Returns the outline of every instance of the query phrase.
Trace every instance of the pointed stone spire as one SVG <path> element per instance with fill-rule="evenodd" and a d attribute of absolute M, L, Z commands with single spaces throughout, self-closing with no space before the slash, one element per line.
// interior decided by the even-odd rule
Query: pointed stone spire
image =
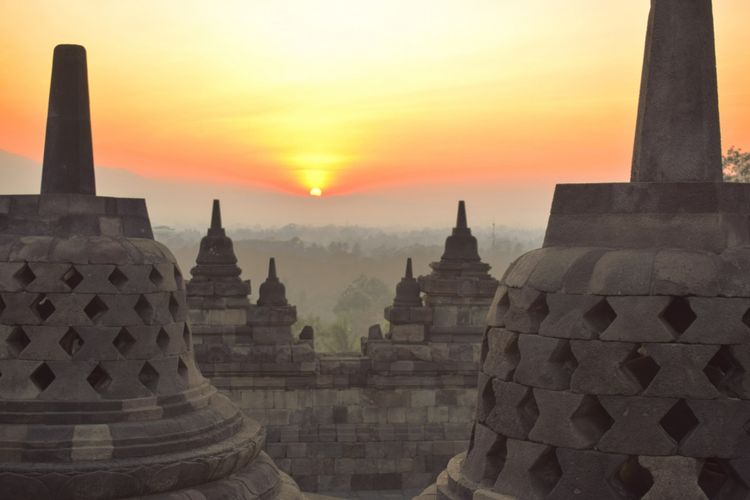
<path fill-rule="evenodd" d="M 652 0 L 646 43 L 631 178 L 632 182 L 722 182 L 721 147 L 712 5 L 711 0 Z"/>
<path fill-rule="evenodd" d="M 277 276 L 276 270 L 275 259 L 271 258 L 269 261 L 268 278 L 260 285 L 259 292 L 259 297 L 257 305 L 262 306 L 286 306 L 288 303 L 285 294 L 285 286 L 280 281 Z"/>
<path fill-rule="evenodd" d="M 468 228 L 465 203 L 462 199 L 458 204 L 457 219 L 456 226 L 453 230 L 451 235 L 446 239 L 445 250 L 441 260 L 479 261 L 478 247 L 476 238 L 472 236 L 469 226 Z"/>
<path fill-rule="evenodd" d="M 221 215 L 220 200 L 214 198 L 212 209 L 211 224 L 210 229 L 222 229 L 222 222 Z"/>
<path fill-rule="evenodd" d="M 466 211 L 465 207 L 465 203 L 462 199 L 459 203 L 458 208 L 456 228 L 461 229 L 468 229 Z"/>
<path fill-rule="evenodd" d="M 405 278 L 408 279 L 413 279 L 412 260 L 411 258 L 407 258 L 406 268 L 405 273 Z"/>
<path fill-rule="evenodd" d="M 211 223 L 206 235 L 201 241 L 195 267 L 191 269 L 191 275 L 200 282 L 203 278 L 211 279 L 222 278 L 235 278 L 240 276 L 242 270 L 236 265 L 237 259 L 233 247 L 233 242 L 226 234 L 221 221 L 220 200 L 213 200 Z"/>
<path fill-rule="evenodd" d="M 44 153 L 41 190 L 42 194 L 62 193 L 96 195 L 91 129 L 86 54 L 84 47 L 76 45 L 58 45 L 54 50 Z"/>

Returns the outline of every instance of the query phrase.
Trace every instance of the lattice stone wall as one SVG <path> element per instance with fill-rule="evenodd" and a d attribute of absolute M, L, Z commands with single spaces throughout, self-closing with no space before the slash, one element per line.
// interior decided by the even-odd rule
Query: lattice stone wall
<path fill-rule="evenodd" d="M 462 472 L 467 480 L 526 499 L 563 498 L 574 490 L 603 499 L 642 498 L 743 498 L 750 493 L 750 470 L 741 454 L 750 444 L 750 301 L 746 285 L 736 280 L 741 252 L 728 251 L 721 255 L 697 251 L 572 249 L 554 248 L 531 252 L 514 265 L 495 298 L 483 347 L 476 425 Z M 544 281 L 530 271 L 544 267 Z M 700 279 L 709 272 L 713 280 Z"/>

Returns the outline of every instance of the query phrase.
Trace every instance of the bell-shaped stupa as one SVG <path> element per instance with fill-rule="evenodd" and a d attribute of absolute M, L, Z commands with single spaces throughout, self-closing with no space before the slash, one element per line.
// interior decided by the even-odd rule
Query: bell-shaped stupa
<path fill-rule="evenodd" d="M 300 498 L 295 484 L 279 472 L 263 450 L 265 431 L 216 391 L 195 366 L 182 274 L 170 250 L 154 240 L 144 200 L 96 196 L 87 82 L 86 53 L 82 46 L 62 45 L 55 48 L 43 170 L 41 195 L 0 195 L 0 499 L 9 500 L 195 499 Z"/>
<path fill-rule="evenodd" d="M 723 184 L 712 12 L 712 0 L 652 0 L 646 46 L 631 183 L 560 185 L 556 190 L 543 248 L 524 255 L 508 269 L 495 296 L 484 341 L 476 419 L 468 453 L 453 459 L 432 494 L 442 499 L 575 499 L 579 500 L 660 499 L 738 499 L 750 496 L 750 215 L 750 184 Z"/>

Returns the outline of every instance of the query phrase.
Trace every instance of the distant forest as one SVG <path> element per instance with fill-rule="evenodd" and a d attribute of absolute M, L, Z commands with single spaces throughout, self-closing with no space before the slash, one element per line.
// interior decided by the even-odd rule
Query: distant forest
<path fill-rule="evenodd" d="M 297 307 L 299 320 L 297 331 L 306 324 L 312 325 L 316 332 L 316 348 L 322 351 L 338 352 L 359 350 L 359 337 L 365 336 L 370 325 L 380 323 L 386 328 L 382 310 L 393 300 L 396 285 L 403 274 L 407 256 L 413 259 L 415 275 L 430 273 L 429 263 L 440 259 L 445 239 L 450 233 L 450 229 L 391 230 L 349 226 L 312 226 L 288 225 L 277 228 L 232 228 L 226 232 L 233 239 L 239 265 L 243 270 L 243 279 L 250 279 L 252 283 L 251 301 L 257 300 L 257 289 L 267 275 L 268 258 L 275 257 L 279 276 L 286 286 L 288 300 Z M 541 245 L 542 231 L 497 228 L 473 228 L 473 233 L 478 238 L 481 258 L 492 266 L 491 273 L 499 279 L 512 261 L 526 251 Z M 196 230 L 178 230 L 158 225 L 154 228 L 156 238 L 173 250 L 186 276 L 194 265 L 200 239 L 205 234 Z"/>

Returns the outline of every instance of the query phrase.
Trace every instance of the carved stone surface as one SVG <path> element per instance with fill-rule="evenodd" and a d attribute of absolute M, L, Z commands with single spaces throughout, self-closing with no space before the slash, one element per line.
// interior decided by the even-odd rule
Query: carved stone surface
<path fill-rule="evenodd" d="M 748 498 L 747 464 L 750 460 L 750 399 L 746 390 L 750 343 L 750 225 L 750 185 L 722 184 L 711 0 L 652 0 L 631 183 L 557 186 L 544 247 L 519 258 L 507 272 L 492 304 L 484 343 L 475 436 L 465 460 L 458 459 L 436 486 L 436 498 L 470 498 L 567 499 Z"/>
<path fill-rule="evenodd" d="M 432 321 L 428 338 L 437 341 L 480 341 L 487 313 L 498 283 L 489 273 L 490 266 L 479 258 L 477 241 L 467 224 L 465 203 L 460 201 L 458 207 L 457 222 L 452 233 L 446 240 L 444 253 L 440 261 L 431 263 L 432 272 L 428 275 L 418 277 L 419 289 L 425 294 L 424 301 L 425 306 L 432 309 Z"/>
<path fill-rule="evenodd" d="M 83 145 L 90 144 L 84 48 L 64 45 L 55 50 L 42 195 L 0 196 L 0 455 L 0 497 L 10 500 L 153 498 L 244 498 L 297 498 L 300 492 L 278 472 L 262 451 L 266 433 L 204 379 L 195 364 L 183 277 L 170 250 L 154 241 L 144 201 L 93 196 L 93 166 Z"/>

